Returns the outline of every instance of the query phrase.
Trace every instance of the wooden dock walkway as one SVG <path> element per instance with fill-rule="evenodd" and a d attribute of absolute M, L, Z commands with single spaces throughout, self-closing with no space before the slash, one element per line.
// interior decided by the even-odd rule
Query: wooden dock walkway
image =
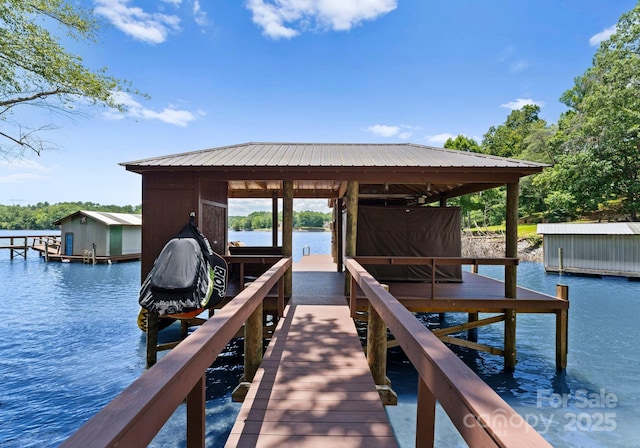
<path fill-rule="evenodd" d="M 226 447 L 318 447 L 322 446 L 349 447 L 397 447 L 393 433 L 377 390 L 343 292 L 343 274 L 335 272 L 329 260 L 316 257 L 304 257 L 301 262 L 294 264 L 295 278 L 293 295 L 284 316 L 280 321 L 250 388 L 227 442 Z"/>

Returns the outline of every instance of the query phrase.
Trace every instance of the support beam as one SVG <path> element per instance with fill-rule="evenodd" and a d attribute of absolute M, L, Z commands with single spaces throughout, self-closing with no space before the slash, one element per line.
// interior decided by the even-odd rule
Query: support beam
<path fill-rule="evenodd" d="M 272 194 L 272 246 L 277 248 L 278 244 L 278 193 L 274 191 Z"/>
<path fill-rule="evenodd" d="M 568 345 L 568 309 L 556 310 L 556 369 L 561 370 L 566 369 L 567 365 Z M 569 293 L 567 285 L 558 284 L 556 288 L 556 298 L 567 301 L 569 300 Z"/>
<path fill-rule="evenodd" d="M 155 364 L 157 360 L 157 355 L 158 347 L 157 349 L 158 337 L 158 312 L 148 311 L 146 314 L 147 323 L 146 340 L 146 365 L 148 369 Z"/>
<path fill-rule="evenodd" d="M 346 199 L 346 215 L 345 255 L 353 258 L 356 254 L 357 228 L 358 203 L 359 187 L 359 181 L 349 181 L 347 186 Z M 351 285 L 351 275 L 347 272 L 345 275 L 345 295 L 349 295 L 349 289 Z"/>
<path fill-rule="evenodd" d="M 343 220 L 342 205 L 343 201 L 341 197 L 335 201 L 334 209 L 336 217 L 336 228 L 334 234 L 336 239 L 334 242 L 336 252 L 336 256 L 337 272 L 342 272 L 344 268 L 343 263 Z"/>
<path fill-rule="evenodd" d="M 282 234 L 282 245 L 284 257 L 292 257 L 292 243 L 293 221 L 293 197 L 294 193 L 293 188 L 293 181 L 288 180 L 283 182 L 283 211 Z M 291 297 L 292 293 L 292 268 L 290 267 L 284 275 L 284 280 L 285 284 L 284 289 L 286 297 Z"/>
<path fill-rule="evenodd" d="M 517 231 L 519 192 L 519 183 L 516 182 L 507 184 L 506 214 L 505 251 L 505 257 L 517 257 Z M 515 310 L 505 310 L 504 352 L 505 370 L 511 370 L 515 369 L 516 361 L 516 328 L 517 314 Z M 517 296 L 517 266 L 514 265 L 510 266 L 505 266 L 505 297 L 515 299 Z"/>
<path fill-rule="evenodd" d="M 517 314 L 515 310 L 511 309 L 512 310 L 505 310 L 504 342 L 504 354 L 505 370 L 511 371 L 514 370 L 517 362 L 516 355 L 516 320 Z"/>
<path fill-rule="evenodd" d="M 506 209 L 505 256 L 514 258 L 518 256 L 517 246 L 518 238 L 517 229 L 518 219 L 519 189 L 519 183 L 508 183 L 507 188 Z M 517 282 L 517 266 L 508 264 L 505 268 L 505 297 L 510 298 L 516 298 Z"/>

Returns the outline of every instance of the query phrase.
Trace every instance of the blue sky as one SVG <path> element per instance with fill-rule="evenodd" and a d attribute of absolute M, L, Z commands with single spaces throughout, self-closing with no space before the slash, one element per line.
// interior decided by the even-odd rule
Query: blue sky
<path fill-rule="evenodd" d="M 56 146 L 38 156 L 26 153 L 22 158 L 0 159 L 0 204 L 26 205 L 41 202 L 84 201 L 120 205 L 141 203 L 141 177 L 120 167 L 118 162 L 246 142 L 404 142 L 442 146 L 447 137 L 463 134 L 479 141 L 490 126 L 502 124 L 511 110 L 528 103 L 540 104 L 542 118 L 554 123 L 565 108 L 558 99 L 589 66 L 599 43 L 614 31 L 619 17 L 637 4 L 629 0 L 489 0 L 209 0 L 80 0 L 85 7 L 93 8 L 102 23 L 98 45 L 68 42 L 68 50 L 80 54 L 91 68 L 107 67 L 110 74 L 127 80 L 151 98 L 128 96 L 121 98 L 130 107 L 126 115 L 103 109 L 87 110 L 85 116 L 68 117 L 24 107 L 19 116 L 30 127 L 53 123 L 57 127 L 41 135 Z M 231 215 L 255 210 L 255 203 L 232 204 Z M 324 208 L 325 201 L 313 204 L 296 200 L 296 209 Z"/>

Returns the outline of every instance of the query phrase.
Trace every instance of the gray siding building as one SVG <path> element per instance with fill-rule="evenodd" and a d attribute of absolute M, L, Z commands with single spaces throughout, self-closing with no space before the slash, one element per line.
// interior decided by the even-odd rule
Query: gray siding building
<path fill-rule="evenodd" d="M 95 257 L 115 257 L 141 254 L 141 241 L 142 215 L 134 214 L 115 213 L 88 211 L 78 211 L 53 223 L 61 226 L 61 255 L 72 256 L 83 256 L 88 251 L 95 250 Z"/>
<path fill-rule="evenodd" d="M 538 224 L 537 233 L 543 235 L 544 267 L 546 272 L 559 272 L 592 275 L 609 275 L 631 277 L 640 277 L 640 223 L 598 223 L 570 224 Z"/>

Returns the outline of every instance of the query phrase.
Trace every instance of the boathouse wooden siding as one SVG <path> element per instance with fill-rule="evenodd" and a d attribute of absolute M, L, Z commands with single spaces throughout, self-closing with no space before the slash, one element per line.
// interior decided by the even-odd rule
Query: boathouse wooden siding
<path fill-rule="evenodd" d="M 141 250 L 141 234 L 142 216 L 138 214 L 131 214 L 88 211 L 79 211 L 58 220 L 53 223 L 60 226 L 62 242 L 61 255 L 74 256 L 83 256 L 86 251 L 96 250 L 94 256 L 103 257 L 140 254 Z"/>
<path fill-rule="evenodd" d="M 547 272 L 559 272 L 589 275 L 606 275 L 632 277 L 640 277 L 640 223 L 586 223 L 568 224 L 539 224 L 537 232 L 543 235 L 544 267 Z"/>

